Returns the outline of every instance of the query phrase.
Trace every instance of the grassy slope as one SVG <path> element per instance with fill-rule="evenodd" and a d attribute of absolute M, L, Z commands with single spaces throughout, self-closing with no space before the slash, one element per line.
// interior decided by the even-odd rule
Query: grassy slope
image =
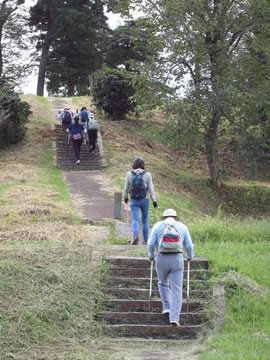
<path fill-rule="evenodd" d="M 188 225 L 195 245 L 195 253 L 199 256 L 208 257 L 214 277 L 213 281 L 224 282 L 227 290 L 227 311 L 225 327 L 223 333 L 212 337 L 200 358 L 204 359 L 268 359 L 270 348 L 269 340 L 270 332 L 270 324 L 267 320 L 270 316 L 270 283 L 269 279 L 270 269 L 270 225 L 269 221 L 270 207 L 270 187 L 267 179 L 261 180 L 251 179 L 247 176 L 237 179 L 237 165 L 233 164 L 234 171 L 222 189 L 218 191 L 210 187 L 207 178 L 208 174 L 206 165 L 202 159 L 191 162 L 181 153 L 170 150 L 157 140 L 159 131 L 158 126 L 150 120 L 142 121 L 127 120 L 123 122 L 103 120 L 103 134 L 104 144 L 110 166 L 107 170 L 113 179 L 123 188 L 125 173 L 129 170 L 134 156 L 139 155 L 144 157 L 148 169 L 152 174 L 158 201 L 160 215 L 165 208 L 172 207 L 176 209 L 182 221 Z M 150 208 L 150 221 L 154 224 L 155 218 L 153 208 Z M 234 279 L 234 270 L 240 278 Z M 261 291 L 257 293 L 257 285 Z"/>
<path fill-rule="evenodd" d="M 86 248 L 81 245 L 82 238 L 91 238 L 91 227 L 85 224 L 74 210 L 60 171 L 53 167 L 52 140 L 50 136 L 50 113 L 46 99 L 31 96 L 26 99 L 31 103 L 33 112 L 27 137 L 24 143 L 0 153 L 0 192 L 1 214 L 0 237 L 0 290 L 5 295 L 0 297 L 0 338 L 3 345 L 0 350 L 0 358 L 39 359 L 42 353 L 44 359 L 124 359 L 145 358 L 141 354 L 146 350 L 133 345 L 123 351 L 122 344 L 114 345 L 115 355 L 109 349 L 109 343 L 102 336 L 97 323 L 93 321 L 94 301 L 100 295 L 93 282 L 89 267 L 92 245 Z M 201 355 L 201 359 L 268 359 L 270 327 L 266 319 L 270 317 L 269 302 L 269 281 L 270 267 L 269 254 L 270 224 L 262 215 L 269 215 L 269 184 L 242 179 L 241 183 L 231 180 L 220 193 L 215 191 L 208 186 L 206 167 L 199 162 L 190 163 L 186 158 L 168 149 L 153 139 L 157 128 L 133 121 L 115 122 L 101 119 L 104 145 L 109 166 L 106 171 L 117 184 L 123 187 L 125 174 L 129 169 L 134 155 L 142 155 L 145 159 L 148 171 L 152 171 L 160 212 L 167 207 L 176 208 L 182 220 L 189 226 L 195 245 L 197 256 L 208 256 L 216 281 L 224 281 L 227 289 L 227 312 L 225 328 L 222 334 L 213 334 Z M 89 99 L 73 98 L 74 109 L 88 103 Z M 171 348 L 167 358 L 177 359 L 178 345 Z M 255 220 L 243 215 L 253 215 L 260 213 L 262 218 Z M 183 349 L 187 357 L 192 358 L 192 350 Z M 152 207 L 149 215 L 152 224 L 155 220 Z M 146 255 L 140 250 L 133 250 L 134 254 Z M 150 354 L 156 350 L 147 348 Z"/>

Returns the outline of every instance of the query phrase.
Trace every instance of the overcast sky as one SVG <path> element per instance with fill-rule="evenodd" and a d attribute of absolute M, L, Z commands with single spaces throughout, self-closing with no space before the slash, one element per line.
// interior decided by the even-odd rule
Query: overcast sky
<path fill-rule="evenodd" d="M 22 91 L 26 94 L 34 94 L 36 93 L 37 81 L 37 70 L 35 70 L 35 75 L 34 73 L 26 79 L 25 84 L 22 88 Z M 108 18 L 108 23 L 109 27 L 113 29 L 122 24 L 123 22 L 123 18 L 121 18 L 119 14 L 105 13 Z M 33 6 L 37 1 L 38 0 L 26 0 L 25 3 L 27 7 Z M 47 95 L 46 90 L 45 88 L 45 95 Z"/>

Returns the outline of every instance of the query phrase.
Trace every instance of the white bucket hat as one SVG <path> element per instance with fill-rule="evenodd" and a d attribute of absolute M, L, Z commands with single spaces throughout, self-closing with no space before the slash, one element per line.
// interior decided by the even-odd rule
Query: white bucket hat
<path fill-rule="evenodd" d="M 163 217 L 177 217 L 177 214 L 175 210 L 173 209 L 166 209 L 163 213 Z"/>

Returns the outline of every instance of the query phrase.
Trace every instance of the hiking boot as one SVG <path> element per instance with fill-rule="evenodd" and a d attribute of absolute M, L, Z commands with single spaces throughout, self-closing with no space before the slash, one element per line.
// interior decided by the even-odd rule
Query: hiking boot
<path fill-rule="evenodd" d="M 172 327 L 180 327 L 179 323 L 175 321 L 171 321 L 170 324 Z"/>
<path fill-rule="evenodd" d="M 136 235 L 134 235 L 133 238 L 132 245 L 138 245 L 139 241 L 139 237 Z"/>

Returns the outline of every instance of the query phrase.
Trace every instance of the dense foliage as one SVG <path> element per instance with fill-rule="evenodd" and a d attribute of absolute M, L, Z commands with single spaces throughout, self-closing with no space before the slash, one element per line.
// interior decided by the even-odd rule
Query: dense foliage
<path fill-rule="evenodd" d="M 96 72 L 94 80 L 93 97 L 94 102 L 97 107 L 114 118 L 121 118 L 130 111 L 133 111 L 135 108 L 135 104 L 132 98 L 134 91 L 132 85 L 131 78 L 130 74 L 126 71 L 115 69 L 111 69 L 103 69 Z"/>
<path fill-rule="evenodd" d="M 1 79 L 0 86 L 0 146 L 6 145 L 12 143 L 16 143 L 20 141 L 24 137 L 26 130 L 25 123 L 26 123 L 31 112 L 29 104 L 25 102 L 20 100 L 19 96 L 14 91 L 11 87 L 2 80 Z"/>
<path fill-rule="evenodd" d="M 86 93 L 88 86 L 88 76 L 101 66 L 102 60 L 102 45 L 107 29 L 106 18 L 104 15 L 103 2 L 99 0 L 92 1 L 86 0 L 69 1 L 65 2 L 57 0 L 39 0 L 31 9 L 30 23 L 35 29 L 40 31 L 37 44 L 37 49 L 40 54 L 39 65 L 39 72 L 37 94 L 43 96 L 44 90 L 45 76 L 49 79 L 48 88 L 50 94 L 57 95 L 67 95 L 71 96 L 78 93 L 78 89 L 82 92 Z"/>
<path fill-rule="evenodd" d="M 154 2 L 150 0 L 138 1 L 126 0 L 121 3 L 122 11 L 126 11 L 131 5 L 136 7 L 137 12 L 150 14 L 147 21 L 155 27 L 155 32 L 151 40 L 151 45 L 155 44 L 158 51 L 157 57 L 153 59 L 151 66 L 146 74 L 150 80 L 159 79 L 163 74 L 163 81 L 175 85 L 174 101 L 170 101 L 170 119 L 174 126 L 174 141 L 184 148 L 188 145 L 193 148 L 193 152 L 202 151 L 205 155 L 209 170 L 210 177 L 214 185 L 220 187 L 222 183 L 222 174 L 219 153 L 223 148 L 225 141 L 231 138 L 232 133 L 237 136 L 237 142 L 245 145 L 254 138 L 253 145 L 262 140 L 262 129 L 266 130 L 269 126 L 268 104 L 269 92 L 267 65 L 269 51 L 268 46 L 270 10 L 269 2 L 249 0 L 225 1 L 199 0 L 194 1 L 176 0 Z M 149 104 L 153 98 L 152 94 L 144 100 Z M 185 92 L 180 90 L 183 85 Z M 259 101 L 257 95 L 261 94 Z"/>

